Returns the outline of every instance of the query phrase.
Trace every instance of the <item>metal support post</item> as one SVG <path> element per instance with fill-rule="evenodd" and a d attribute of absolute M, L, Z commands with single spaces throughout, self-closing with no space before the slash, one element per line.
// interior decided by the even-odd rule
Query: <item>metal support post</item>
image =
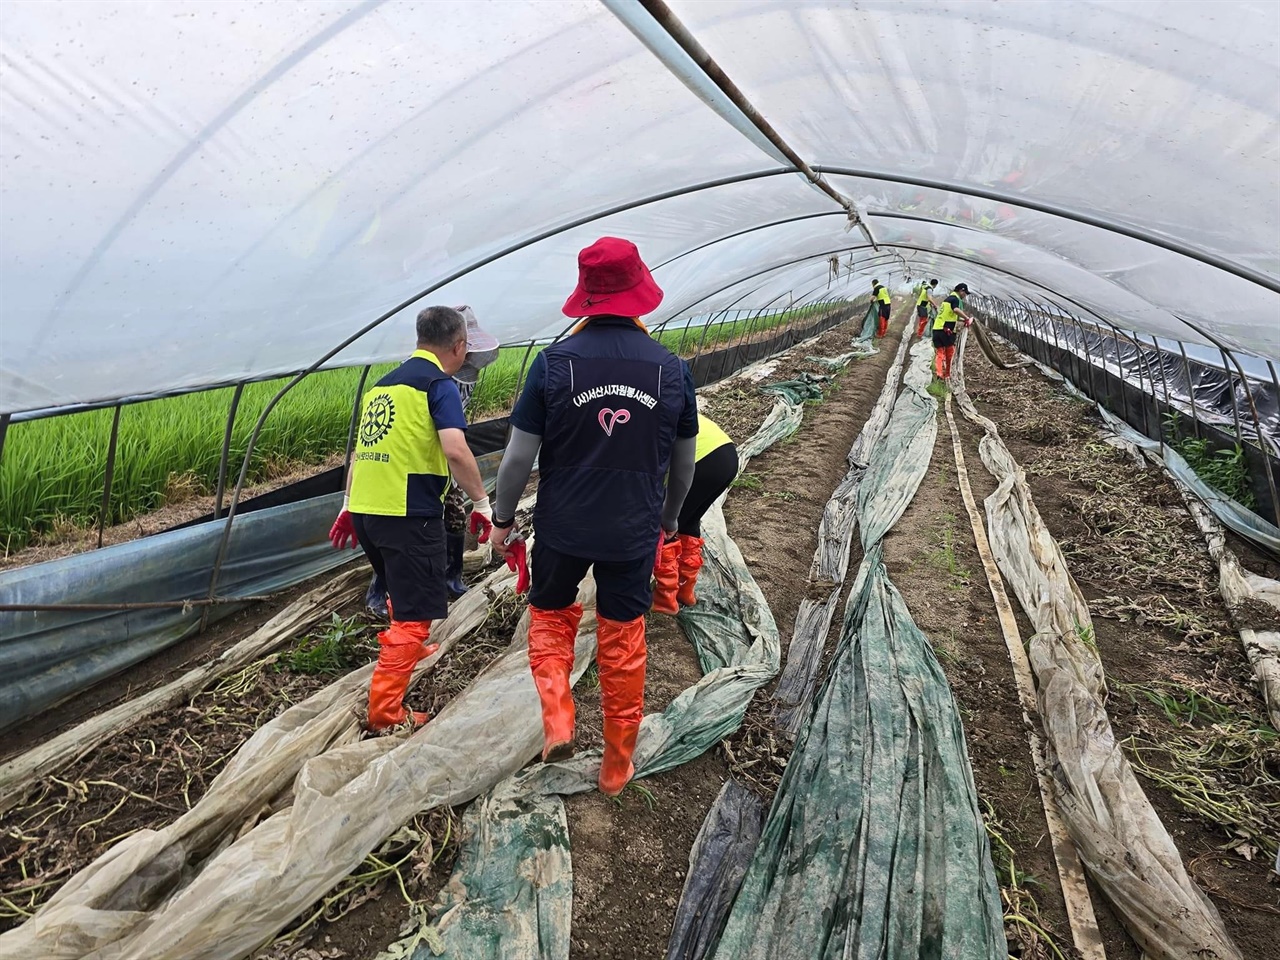
<path fill-rule="evenodd" d="M 363 410 L 362 405 L 364 390 L 368 375 L 371 369 L 371 365 L 366 365 L 363 369 L 356 388 L 351 417 L 349 423 L 349 428 L 344 459 L 344 466 L 346 470 L 350 469 L 359 422 Z"/>
<path fill-rule="evenodd" d="M 1191 409 L 1194 429 L 1197 439 L 1201 439 L 1201 433 L 1195 397 L 1195 387 L 1192 381 L 1189 359 L 1187 355 L 1182 341 L 1177 340 L 1181 354 L 1188 385 L 1188 393 Z"/>
<path fill-rule="evenodd" d="M 114 408 L 113 417 L 106 463 L 103 495 L 98 526 L 97 545 L 98 549 L 103 546 L 104 531 L 110 503 L 118 441 L 119 427 L 122 407 L 118 403 Z"/>
<path fill-rule="evenodd" d="M 231 401 L 226 422 L 216 484 L 214 520 L 222 518 L 223 499 L 225 492 L 225 485 L 234 425 L 238 409 L 245 386 L 245 382 L 240 382 L 235 387 Z"/>

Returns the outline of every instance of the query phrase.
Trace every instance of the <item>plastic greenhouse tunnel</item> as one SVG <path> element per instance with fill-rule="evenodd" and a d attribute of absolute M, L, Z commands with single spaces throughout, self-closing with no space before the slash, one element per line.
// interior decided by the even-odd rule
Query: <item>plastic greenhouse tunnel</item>
<path fill-rule="evenodd" d="M 0 26 L 0 960 L 572 959 L 1241 960 L 1273 955 L 1280 936 L 1280 3 L 1242 0 L 302 0 L 287 3 L 7 0 Z M 630 777 L 615 798 L 602 789 L 619 746 L 618 573 L 596 554 L 558 642 L 574 704 L 569 748 L 553 751 L 541 600 L 464 518 L 487 502 L 457 463 L 474 461 L 495 513 L 538 403 L 549 424 L 514 517 L 539 597 L 552 596 L 566 515 L 580 537 L 659 526 L 626 492 L 642 472 L 677 496 L 688 436 L 620 446 L 647 421 L 626 406 L 634 354 L 592 354 L 607 334 L 693 380 L 701 439 L 679 535 L 679 600 L 666 610 L 662 537 L 629 675 L 643 690 Z M 347 482 L 376 451 L 367 404 L 377 391 L 415 390 L 426 364 L 428 409 L 400 416 L 428 442 L 399 479 L 428 489 L 446 546 L 379 588 L 376 538 L 338 547 L 336 518 L 365 515 Z M 643 310 L 575 314 L 565 299 L 585 285 L 602 237 L 633 243 L 656 292 Z M 554 481 L 603 463 L 564 457 L 566 408 L 601 400 L 612 482 Z M 427 307 L 455 307 L 455 367 L 415 340 Z M 374 702 L 409 624 L 415 659 L 394 662 L 406 719 L 375 724 Z M 408 595 L 440 597 L 438 610 L 397 621 L 386 599 Z M 466 450 L 445 447 L 456 401 L 466 405 Z M 544 399 L 568 356 L 564 403 Z"/>

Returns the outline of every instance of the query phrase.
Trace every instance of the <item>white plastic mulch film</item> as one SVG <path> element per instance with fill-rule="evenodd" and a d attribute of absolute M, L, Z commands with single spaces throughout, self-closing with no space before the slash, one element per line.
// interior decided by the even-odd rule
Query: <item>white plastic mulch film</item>
<path fill-rule="evenodd" d="M 430 295 L 432 302 L 470 303 L 504 340 L 556 330 L 579 248 L 604 233 L 634 238 L 669 294 L 657 318 L 690 309 L 714 290 L 774 266 L 779 269 L 702 304 L 757 306 L 783 289 L 821 286 L 826 255 L 871 256 L 836 204 L 783 166 L 781 157 L 713 87 L 639 3 L 336 0 L 328 3 L 51 3 L 7 2 L 0 20 L 0 414 L 192 389 L 301 369 L 394 306 L 490 257 L 582 218 L 698 184 L 772 170 L 776 174 L 656 201 L 561 232 L 477 269 Z M 862 207 L 878 240 L 903 254 L 867 271 L 900 288 L 906 274 L 927 272 L 992 293 L 1029 288 L 1003 270 L 1082 301 L 1125 327 L 1196 340 L 1174 312 L 1249 353 L 1280 356 L 1280 298 L 1269 288 L 1155 245 L 1018 205 L 1020 199 L 1094 215 L 1208 253 L 1272 281 L 1280 275 L 1280 8 L 1276 4 L 897 2 L 672 0 L 673 12 L 805 161 L 834 170 L 829 179 Z M 412 309 L 355 342 L 333 364 L 393 359 L 406 352 Z M 1009 198 L 1010 203 L 970 196 L 972 188 Z M 930 189 L 889 178 L 937 180 Z"/>

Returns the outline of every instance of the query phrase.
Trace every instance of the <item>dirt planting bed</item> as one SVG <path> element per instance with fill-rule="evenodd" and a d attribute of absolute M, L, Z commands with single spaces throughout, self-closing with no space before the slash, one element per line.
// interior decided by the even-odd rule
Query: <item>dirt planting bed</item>
<path fill-rule="evenodd" d="M 975 348 L 965 352 L 966 385 L 980 412 L 996 422 L 1011 452 L 1026 472 L 1035 501 L 1091 608 L 1099 653 L 1111 691 L 1108 708 L 1115 733 L 1192 875 L 1213 900 L 1245 957 L 1267 956 L 1280 932 L 1280 884 L 1271 869 L 1280 835 L 1280 741 L 1269 724 L 1229 614 L 1217 590 L 1218 573 L 1177 490 L 1158 471 L 1099 439 L 1097 413 L 1031 368 L 999 370 Z M 1034 893 L 1059 946 L 1070 945 L 1020 723 L 1009 668 L 955 482 L 939 482 L 952 463 L 949 434 L 942 430 L 931 473 L 895 537 L 905 538 L 912 523 L 926 535 L 915 563 L 936 581 L 937 589 L 909 602 L 921 625 L 931 634 L 965 713 L 978 790 L 1004 826 L 1016 867 L 1040 881 Z M 974 495 L 981 501 L 995 486 L 978 456 L 979 431 L 957 416 Z M 1110 958 L 1140 956 L 1094 888 L 1094 900 Z M 1242 559 L 1260 573 L 1276 574 L 1253 550 L 1241 550 Z M 1025 639 L 1031 626 L 1017 611 Z M 1239 619 L 1264 619 L 1247 611 Z"/>

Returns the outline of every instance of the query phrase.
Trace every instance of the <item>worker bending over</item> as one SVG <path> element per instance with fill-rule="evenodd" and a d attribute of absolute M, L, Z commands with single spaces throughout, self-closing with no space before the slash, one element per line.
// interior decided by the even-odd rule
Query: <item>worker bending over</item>
<path fill-rule="evenodd" d="M 739 467 L 737 448 L 727 434 L 705 415 L 699 413 L 695 453 L 696 464 L 692 483 L 678 518 L 678 539 L 680 546 L 678 557 L 661 556 L 655 574 L 653 610 L 660 613 L 675 614 L 680 606 L 696 605 L 696 584 L 703 561 L 700 523 L 702 518 L 719 497 L 727 490 L 737 475 Z"/>
<path fill-rule="evenodd" d="M 967 284 L 961 283 L 956 285 L 951 294 L 942 301 L 932 327 L 932 337 L 935 350 L 934 367 L 936 376 L 940 379 L 949 380 L 955 348 L 957 325 L 960 320 L 967 326 L 973 321 L 964 312 L 963 297 L 968 295 Z"/>
<path fill-rule="evenodd" d="M 473 502 L 473 510 L 486 518 L 492 514 L 480 473 L 465 438 L 466 424 L 458 388 L 450 377 L 461 368 L 468 349 L 465 318 L 454 308 L 438 306 L 424 309 L 416 318 L 417 348 L 413 355 L 364 394 L 355 452 L 347 478 L 347 494 L 329 535 L 335 548 L 361 545 L 388 592 L 390 627 L 379 634 L 380 652 L 370 685 L 367 726 L 376 732 L 405 723 L 424 724 L 427 714 L 407 711 L 402 702 L 415 664 L 436 649 L 426 645 L 432 621 L 447 614 L 446 567 L 447 563 L 443 508 L 452 475 Z"/>
<path fill-rule="evenodd" d="M 873 280 L 873 298 L 878 306 L 878 321 L 876 333 L 876 337 L 884 337 L 887 332 L 891 309 L 891 298 L 887 287 L 882 286 L 878 280 Z"/>
<path fill-rule="evenodd" d="M 933 279 L 927 282 L 922 280 L 916 292 L 916 305 L 917 322 L 916 337 L 923 337 L 925 333 L 931 306 L 936 312 L 937 306 L 930 295 L 937 286 L 939 280 Z"/>
<path fill-rule="evenodd" d="M 537 456 L 540 480 L 533 522 L 537 533 L 531 559 L 529 663 L 541 702 L 544 732 L 543 761 L 561 760 L 573 754 L 575 713 L 571 685 L 575 640 L 583 608 L 575 601 L 582 578 L 593 567 L 597 590 L 598 656 L 605 745 L 598 781 L 601 792 L 615 797 L 634 774 L 632 756 L 643 712 L 646 659 L 644 615 L 651 607 L 656 544 L 664 559 L 679 554 L 678 518 L 693 476 L 698 426 L 693 380 L 687 366 L 652 337 L 638 318 L 659 306 L 663 296 L 633 243 L 608 236 L 579 252 L 579 284 L 562 309 L 567 316 L 584 319 L 571 336 L 538 354 L 511 417 L 512 435 L 499 470 L 492 535 L 495 551 L 503 556 L 514 531 L 514 512 Z"/>

